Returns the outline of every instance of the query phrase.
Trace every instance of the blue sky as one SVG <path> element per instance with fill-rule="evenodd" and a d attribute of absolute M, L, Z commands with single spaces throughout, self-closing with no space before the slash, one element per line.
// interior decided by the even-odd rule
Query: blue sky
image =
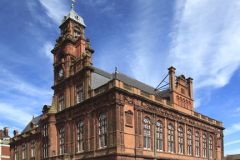
<path fill-rule="evenodd" d="M 214 1 L 202 0 L 169 1 L 151 0 L 77 0 L 74 4 L 74 10 L 83 18 L 86 25 L 86 38 L 90 38 L 90 42 L 94 50 L 93 61 L 94 66 L 112 73 L 117 65 L 119 71 L 150 85 L 156 87 L 165 76 L 169 67 L 175 66 L 177 75 L 183 74 L 194 79 L 194 90 L 195 110 L 203 114 L 222 122 L 225 128 L 224 134 L 225 154 L 240 154 L 240 94 L 239 90 L 240 68 L 240 44 L 240 1 L 236 0 L 227 1 L 223 0 Z M 62 19 L 71 9 L 71 0 L 27 0 L 23 1 L 15 0 L 0 0 L 0 28 L 1 32 L 0 43 L 0 129 L 8 125 L 11 137 L 16 128 L 20 133 L 33 116 L 40 115 L 43 105 L 51 103 L 53 92 L 51 88 L 53 84 L 53 57 L 51 52 L 60 33 L 59 25 Z"/>

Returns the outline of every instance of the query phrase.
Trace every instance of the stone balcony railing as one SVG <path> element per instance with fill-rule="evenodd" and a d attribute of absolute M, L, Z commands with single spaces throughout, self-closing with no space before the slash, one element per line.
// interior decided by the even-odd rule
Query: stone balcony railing
<path fill-rule="evenodd" d="M 145 91 L 139 89 L 123 82 L 117 79 L 113 79 L 115 80 L 110 81 L 106 84 L 97 88 L 96 89 L 91 91 L 90 97 L 92 97 L 100 94 L 108 90 L 109 89 L 116 87 L 123 89 L 131 93 L 133 93 L 138 95 L 155 102 L 163 105 L 166 107 L 173 108 L 177 109 L 172 102 L 168 100 L 155 95 L 149 93 Z M 195 111 L 191 111 L 190 114 L 195 117 L 203 120 L 208 122 L 222 127 L 222 122 L 217 121 L 201 114 Z"/>

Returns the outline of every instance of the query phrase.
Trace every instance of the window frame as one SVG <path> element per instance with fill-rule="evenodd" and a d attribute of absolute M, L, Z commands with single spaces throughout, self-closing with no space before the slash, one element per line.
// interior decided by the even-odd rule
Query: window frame
<path fill-rule="evenodd" d="M 32 140 L 31 141 L 31 157 L 35 157 L 35 139 L 34 139 Z"/>
<path fill-rule="evenodd" d="M 26 148 L 25 143 L 22 143 L 22 159 L 25 159 L 25 152 Z"/>
<path fill-rule="evenodd" d="M 13 156 L 15 156 L 15 160 L 17 160 L 17 157 L 18 153 L 17 155 L 18 152 L 16 144 L 14 150 L 15 155 Z"/>
<path fill-rule="evenodd" d="M 79 87 L 78 85 L 76 91 L 77 89 L 77 103 L 79 103 L 83 101 L 84 100 L 83 89 L 83 85 L 79 85 Z"/>
<path fill-rule="evenodd" d="M 99 148 L 103 148 L 107 147 L 107 117 L 105 113 L 104 113 L 100 115 L 99 120 Z"/>
<path fill-rule="evenodd" d="M 156 135 L 157 142 L 156 140 L 157 145 L 156 143 L 157 147 L 157 151 L 163 151 L 163 147 L 164 149 L 163 145 L 164 141 L 163 126 L 161 121 L 159 119 L 156 124 L 156 131 L 157 137 Z"/>
<path fill-rule="evenodd" d="M 195 132 L 195 156 L 200 156 L 200 137 L 198 132 Z"/>
<path fill-rule="evenodd" d="M 48 143 L 44 143 L 43 146 L 43 158 L 48 158 L 49 154 L 48 147 Z"/>
<path fill-rule="evenodd" d="M 43 126 L 44 132 L 44 137 L 48 136 L 48 124 L 46 124 Z"/>
<path fill-rule="evenodd" d="M 184 141 L 183 136 L 184 138 L 183 134 L 183 130 L 182 127 L 178 127 L 178 154 L 183 154 L 184 152 Z"/>
<path fill-rule="evenodd" d="M 212 158 L 213 158 L 213 143 L 212 136 L 209 136 L 209 155 L 210 153 L 209 157 Z"/>
<path fill-rule="evenodd" d="M 59 111 L 61 111 L 65 109 L 65 98 L 64 94 L 60 94 L 62 95 L 59 95 Z"/>
<path fill-rule="evenodd" d="M 190 129 L 188 129 L 187 132 L 187 155 L 192 155 L 192 133 Z"/>
<path fill-rule="evenodd" d="M 203 157 L 207 157 L 207 138 L 205 134 L 203 134 L 202 137 L 202 141 L 203 151 L 202 155 Z"/>
<path fill-rule="evenodd" d="M 59 150 L 59 155 L 63 155 L 65 152 L 65 132 L 64 127 L 61 127 L 60 131 L 59 132 L 59 146 L 60 152 Z"/>
<path fill-rule="evenodd" d="M 173 125 L 170 123 L 168 125 L 168 152 L 170 153 L 174 153 L 174 135 L 175 137 L 174 129 Z"/>
<path fill-rule="evenodd" d="M 84 150 L 84 122 L 82 121 L 80 121 L 77 126 L 78 132 L 78 152 L 83 152 Z"/>
<path fill-rule="evenodd" d="M 151 123 L 149 118 L 147 117 L 146 116 L 143 120 L 143 148 L 146 149 L 151 150 Z"/>

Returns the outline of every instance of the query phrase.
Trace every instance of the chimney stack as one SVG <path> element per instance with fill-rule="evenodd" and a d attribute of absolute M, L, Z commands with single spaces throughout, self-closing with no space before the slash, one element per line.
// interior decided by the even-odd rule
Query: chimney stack
<path fill-rule="evenodd" d="M 14 133 L 14 137 L 18 135 L 18 130 L 14 130 L 13 133 Z"/>
<path fill-rule="evenodd" d="M 4 127 L 4 133 L 7 138 L 8 136 L 8 127 Z"/>

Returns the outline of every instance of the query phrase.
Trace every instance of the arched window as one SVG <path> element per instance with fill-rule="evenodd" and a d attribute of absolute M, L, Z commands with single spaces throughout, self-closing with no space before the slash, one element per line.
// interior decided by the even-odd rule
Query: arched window
<path fill-rule="evenodd" d="M 107 122 L 106 118 L 107 120 L 106 114 L 103 113 L 99 118 L 99 146 L 100 148 L 108 146 L 107 145 Z"/>
<path fill-rule="evenodd" d="M 64 138 L 64 128 L 63 126 L 60 130 L 60 155 L 64 154 L 65 152 L 65 146 L 64 143 L 65 145 Z"/>
<path fill-rule="evenodd" d="M 78 152 L 84 151 L 84 125 L 83 121 L 80 121 L 78 124 Z"/>
<path fill-rule="evenodd" d="M 157 150 L 160 151 L 158 150 L 163 151 L 163 132 L 162 123 L 159 121 L 157 121 L 156 125 L 157 139 Z"/>
<path fill-rule="evenodd" d="M 143 121 L 143 134 L 144 138 L 143 136 L 144 148 L 147 149 L 151 149 L 151 135 L 150 126 L 150 122 L 149 118 L 145 117 Z"/>
<path fill-rule="evenodd" d="M 200 152 L 199 154 L 200 149 L 198 148 L 200 148 L 199 137 L 199 135 L 197 131 L 195 134 L 195 155 L 198 156 L 199 156 Z"/>
<path fill-rule="evenodd" d="M 187 153 L 188 155 L 192 155 L 192 138 L 191 131 L 189 130 L 187 130 Z"/>
<path fill-rule="evenodd" d="M 170 123 L 168 126 L 168 152 L 172 152 L 173 154 L 174 150 L 174 130 L 172 125 Z"/>
<path fill-rule="evenodd" d="M 213 145 L 212 136 L 210 136 L 209 139 L 209 150 L 210 158 L 213 158 Z"/>
<path fill-rule="evenodd" d="M 203 145 L 203 157 L 206 157 L 207 155 L 207 142 L 205 134 L 203 134 L 202 139 L 203 137 L 202 141 Z"/>
<path fill-rule="evenodd" d="M 179 154 L 183 154 L 183 131 L 181 127 L 179 127 L 178 130 L 178 152 Z"/>

